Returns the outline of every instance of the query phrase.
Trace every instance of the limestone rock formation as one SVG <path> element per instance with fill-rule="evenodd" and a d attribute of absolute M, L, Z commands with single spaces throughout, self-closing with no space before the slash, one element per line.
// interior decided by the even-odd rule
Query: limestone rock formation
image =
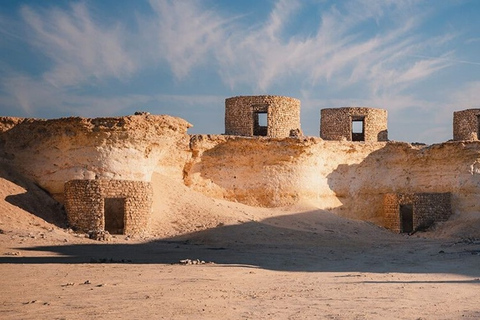
<path fill-rule="evenodd" d="M 480 210 L 480 142 L 450 142 L 427 147 L 413 146 L 407 143 L 395 142 L 383 142 L 361 143 L 342 141 L 324 141 L 318 138 L 295 139 L 289 138 L 281 139 L 251 138 L 216 136 L 193 136 L 191 145 L 193 154 L 192 162 L 186 167 L 186 184 L 199 191 L 213 197 L 223 198 L 256 206 L 276 207 L 292 204 L 301 199 L 315 201 L 319 207 L 352 218 L 369 220 L 382 225 L 383 209 L 383 195 L 387 193 L 438 192 L 452 192 L 452 205 L 454 213 L 474 217 Z"/>
<path fill-rule="evenodd" d="M 188 147 L 189 141 L 186 131 L 191 125 L 183 119 L 166 116 L 158 116 L 142 114 L 124 117 L 87 119 L 78 117 L 49 120 L 19 120 L 12 118 L 2 118 L 4 131 L 0 136 L 0 153 L 5 161 L 13 165 L 20 172 L 40 185 L 61 201 L 65 182 L 74 179 L 109 179 L 149 181 L 153 172 L 157 170 L 181 179 L 184 161 L 189 157 Z"/>
<path fill-rule="evenodd" d="M 477 219 L 480 211 L 480 141 L 455 141 L 429 146 L 415 145 L 399 142 L 372 142 L 326 141 L 319 138 L 307 137 L 274 138 L 215 135 L 188 135 L 189 122 L 175 117 L 141 114 L 127 117 L 89 119 L 69 118 L 50 120 L 0 118 L 0 153 L 2 161 L 36 183 L 62 202 L 65 182 L 76 179 L 105 179 L 150 181 L 153 174 L 183 183 L 191 189 L 213 198 L 223 199 L 261 207 L 280 207 L 306 200 L 314 203 L 317 208 L 331 211 L 346 217 L 367 220 L 383 225 L 383 196 L 389 193 L 452 193 L 452 212 L 463 219 Z M 162 190 L 154 189 L 154 202 L 161 202 Z"/>

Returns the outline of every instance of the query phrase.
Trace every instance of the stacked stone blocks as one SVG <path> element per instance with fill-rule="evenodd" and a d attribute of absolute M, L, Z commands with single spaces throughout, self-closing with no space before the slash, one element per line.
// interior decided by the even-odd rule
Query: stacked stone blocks
<path fill-rule="evenodd" d="M 363 141 L 367 142 L 388 141 L 387 118 L 387 111 L 383 109 L 379 109 L 362 107 L 345 107 L 343 108 L 329 108 L 321 110 L 320 137 L 325 140 L 348 141 L 352 141 L 352 121 L 363 119 L 363 126 L 364 134 Z"/>
<path fill-rule="evenodd" d="M 105 231 L 105 223 L 104 199 L 109 198 L 123 198 L 125 210 L 124 215 L 124 234 L 129 235 L 138 235 L 147 233 L 150 220 L 153 195 L 153 191 L 150 183 L 143 181 L 115 180 L 70 180 L 65 185 L 65 206 L 69 223 L 73 227 L 85 232 L 94 231 Z"/>
<path fill-rule="evenodd" d="M 479 135 L 480 125 L 479 121 L 480 113 L 480 109 L 465 109 L 467 110 L 458 111 L 454 112 L 453 117 L 453 139 L 457 141 L 460 140 L 479 140 Z"/>
<path fill-rule="evenodd" d="M 262 96 L 242 96 L 227 98 L 225 101 L 225 134 L 229 135 L 250 136 L 254 136 L 258 125 L 256 122 L 256 113 L 267 113 L 267 125 L 266 132 L 258 135 L 264 135 L 268 137 L 278 138 L 289 137 L 290 131 L 300 129 L 300 100 L 294 98 L 279 96 L 264 95 Z"/>
<path fill-rule="evenodd" d="M 413 230 L 427 228 L 436 222 L 442 222 L 448 220 L 452 213 L 451 204 L 451 193 L 390 193 L 384 195 L 384 225 L 386 228 L 398 233 L 402 232 L 400 209 L 400 205 L 412 205 L 413 209 Z"/>

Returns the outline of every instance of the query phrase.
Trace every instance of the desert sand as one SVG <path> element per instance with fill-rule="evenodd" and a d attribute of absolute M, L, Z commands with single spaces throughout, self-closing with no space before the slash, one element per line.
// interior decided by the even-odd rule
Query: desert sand
<path fill-rule="evenodd" d="M 412 235 L 392 233 L 371 223 L 340 217 L 306 201 L 288 207 L 274 208 L 259 208 L 207 197 L 165 177 L 156 177 L 154 186 L 166 190 L 161 199 L 155 199 L 150 236 L 138 239 L 115 234 L 109 241 L 96 241 L 66 228 L 65 217 L 60 215 L 61 210 L 45 192 L 32 183 L 13 173 L 2 170 L 0 181 L 0 319 L 290 319 L 480 319 L 480 240 L 469 237 L 452 236 L 447 230 L 455 229 L 452 222 Z M 198 264 L 180 264 L 188 258 Z"/>

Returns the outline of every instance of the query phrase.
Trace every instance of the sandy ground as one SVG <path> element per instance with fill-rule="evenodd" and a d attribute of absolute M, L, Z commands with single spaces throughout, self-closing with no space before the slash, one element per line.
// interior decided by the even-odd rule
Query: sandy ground
<path fill-rule="evenodd" d="M 445 230 L 416 234 L 412 236 L 393 234 L 369 223 L 341 218 L 328 212 L 317 210 L 313 204 L 303 203 L 290 208 L 262 209 L 204 197 L 175 182 L 156 176 L 154 187 L 169 189 L 161 200 L 156 199 L 151 238 L 132 238 L 117 236 L 106 242 L 94 241 L 66 229 L 63 217 L 55 216 L 55 206 L 42 207 L 46 196 L 43 191 L 20 179 L 3 174 L 0 185 L 0 319 L 313 319 L 480 319 L 480 243 L 478 239 L 445 236 Z M 205 264 L 178 264 L 185 259 L 205 261 Z"/>

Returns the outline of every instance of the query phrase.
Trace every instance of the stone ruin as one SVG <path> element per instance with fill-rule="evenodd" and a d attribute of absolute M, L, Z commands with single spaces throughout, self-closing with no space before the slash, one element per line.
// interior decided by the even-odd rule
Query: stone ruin
<path fill-rule="evenodd" d="M 276 138 L 280 138 L 289 137 L 292 131 L 300 130 L 300 100 L 289 97 L 266 95 L 260 96 L 238 96 L 225 99 L 225 135 L 235 135 L 252 137 L 253 136 L 262 136 Z"/>
<path fill-rule="evenodd" d="M 453 140 L 457 141 L 462 140 L 480 140 L 480 109 L 465 109 L 467 110 L 458 111 L 454 112 L 453 117 Z"/>
<path fill-rule="evenodd" d="M 69 224 L 73 227 L 86 232 L 98 232 L 107 231 L 113 234 L 137 235 L 147 233 L 152 208 L 153 190 L 149 181 L 117 180 L 103 177 L 99 179 L 71 180 L 65 183 L 63 196 Z M 300 123 L 300 101 L 294 98 L 267 95 L 263 96 L 242 96 L 225 99 L 225 131 L 226 135 L 257 136 L 280 138 L 292 136 L 301 136 Z M 448 219 L 452 212 L 451 193 L 410 193 L 400 193 L 376 194 L 383 199 L 383 212 L 384 226 L 392 231 L 410 233 Z M 362 107 L 347 107 L 321 110 L 320 136 L 324 140 L 347 141 L 383 142 L 388 141 L 387 110 Z M 12 118 L 0 118 L 0 132 L 13 141 L 18 137 L 15 128 L 23 124 L 31 136 L 32 130 L 30 126 L 39 130 L 33 139 L 29 136 L 28 141 L 39 142 L 46 128 L 57 127 L 61 132 L 65 131 L 64 141 L 70 140 L 69 129 L 73 120 L 44 121 L 46 124 L 36 125 L 43 120 Z M 479 140 L 480 128 L 480 108 L 454 112 L 453 127 L 454 140 Z M 101 126 L 107 131 L 116 130 L 123 135 L 130 131 L 136 131 L 134 127 L 123 128 L 125 120 L 115 120 L 116 125 Z M 15 148 L 4 154 L 4 159 L 10 161 L 18 159 L 18 146 L 14 144 Z M 86 128 L 94 125 L 93 131 L 98 131 L 97 125 L 98 119 L 91 119 L 92 123 L 79 121 Z M 137 116 L 144 116 L 156 124 L 157 118 L 142 113 Z M 19 148 L 24 148 L 28 144 L 22 143 Z M 165 125 L 157 128 L 169 127 Z"/>
<path fill-rule="evenodd" d="M 379 109 L 362 107 L 345 107 L 343 108 L 330 108 L 321 110 L 320 137 L 325 140 L 378 142 L 379 141 L 388 141 L 387 118 L 387 111 L 383 109 Z"/>
<path fill-rule="evenodd" d="M 392 193 L 384 195 L 384 227 L 398 233 L 412 233 L 417 231 L 426 229 L 436 222 L 442 222 L 448 220 L 452 213 L 451 204 L 451 193 Z"/>
<path fill-rule="evenodd" d="M 92 233 L 99 233 L 107 230 L 110 234 L 140 235 L 147 233 L 150 219 L 153 195 L 151 183 L 143 181 L 113 180 L 72 180 L 65 183 L 65 206 L 69 224 L 82 231 Z"/>

